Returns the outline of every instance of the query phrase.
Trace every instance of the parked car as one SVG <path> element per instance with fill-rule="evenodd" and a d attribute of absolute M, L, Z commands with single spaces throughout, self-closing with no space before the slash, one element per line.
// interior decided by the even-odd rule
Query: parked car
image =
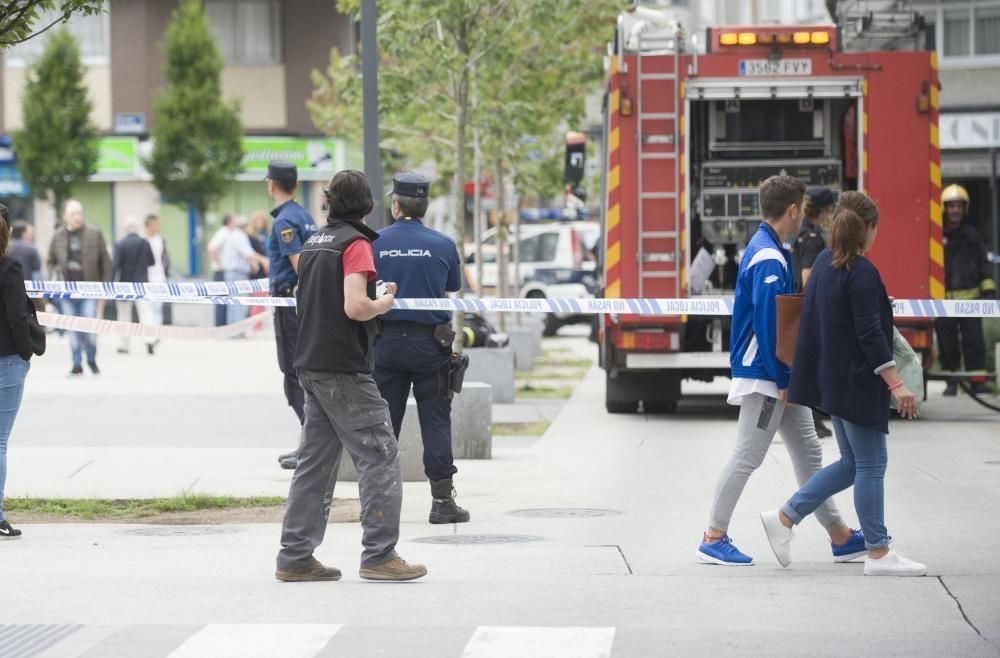
<path fill-rule="evenodd" d="M 600 235 L 599 223 L 590 221 L 523 223 L 520 229 L 520 279 L 514 264 L 512 241 L 507 244 L 509 293 L 524 298 L 593 298 L 596 282 L 596 251 Z M 497 261 L 496 228 L 485 231 L 482 240 L 483 266 L 482 281 L 484 294 L 496 295 L 500 272 Z M 587 316 L 563 313 L 546 315 L 545 335 L 553 335 L 562 325 L 587 320 Z M 468 245 L 466 251 L 469 273 L 474 277 L 476 273 L 474 245 Z"/>

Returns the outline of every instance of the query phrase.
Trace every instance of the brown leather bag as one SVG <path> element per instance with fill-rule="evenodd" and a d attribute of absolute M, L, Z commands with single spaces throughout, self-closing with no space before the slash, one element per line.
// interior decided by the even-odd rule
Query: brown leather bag
<path fill-rule="evenodd" d="M 804 298 L 804 293 L 784 294 L 776 296 L 776 349 L 775 353 L 778 360 L 787 366 L 791 367 L 795 356 L 800 320 Z"/>

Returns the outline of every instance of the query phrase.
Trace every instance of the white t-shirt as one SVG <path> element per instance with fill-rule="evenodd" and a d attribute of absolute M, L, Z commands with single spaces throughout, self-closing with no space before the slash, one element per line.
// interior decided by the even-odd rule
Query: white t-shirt
<path fill-rule="evenodd" d="M 220 261 L 218 264 L 212 259 L 212 272 L 220 272 L 225 269 L 222 264 L 222 260 L 221 251 L 226 238 L 232 229 L 225 226 L 219 228 L 210 240 L 207 246 L 210 249 L 214 249 L 220 252 Z"/>
<path fill-rule="evenodd" d="M 224 271 L 236 271 L 249 274 L 251 270 L 250 259 L 255 253 L 246 231 L 239 229 L 232 229 L 222 243 L 220 258 Z"/>
<path fill-rule="evenodd" d="M 727 400 L 728 404 L 737 406 L 741 404 L 745 396 L 752 394 L 757 393 L 776 399 L 780 399 L 780 394 L 775 382 L 767 380 L 744 378 L 733 378 L 731 384 Z"/>
<path fill-rule="evenodd" d="M 146 237 L 154 256 L 154 264 L 148 267 L 148 281 L 159 283 L 165 282 L 167 278 L 163 263 L 164 247 L 164 242 L 161 234 Z"/>

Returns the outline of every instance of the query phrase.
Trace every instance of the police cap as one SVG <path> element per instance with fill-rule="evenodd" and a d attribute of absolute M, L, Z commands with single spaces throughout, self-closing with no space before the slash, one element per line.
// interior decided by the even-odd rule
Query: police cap
<path fill-rule="evenodd" d="M 267 179 L 293 183 L 297 182 L 297 169 L 295 164 L 284 160 L 271 160 L 268 164 Z"/>
<path fill-rule="evenodd" d="M 430 182 L 426 177 L 413 172 L 405 171 L 397 173 L 393 176 L 393 184 L 392 193 L 397 195 L 406 197 L 427 198 L 429 189 Z"/>
<path fill-rule="evenodd" d="M 835 203 L 835 197 L 833 192 L 827 187 L 810 187 L 807 192 L 810 202 L 814 207 L 821 208 L 833 206 Z"/>

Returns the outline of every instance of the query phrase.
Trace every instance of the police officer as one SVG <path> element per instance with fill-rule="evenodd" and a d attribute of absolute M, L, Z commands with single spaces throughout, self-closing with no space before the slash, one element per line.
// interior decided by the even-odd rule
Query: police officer
<path fill-rule="evenodd" d="M 825 232 L 832 217 L 835 200 L 833 192 L 825 187 L 812 187 L 807 190 L 807 200 L 804 220 L 792 250 L 794 278 L 797 291 L 803 292 L 813 265 L 817 257 L 827 246 Z M 813 415 L 814 423 L 817 434 L 820 438 L 832 437 L 832 431 L 824 424 L 822 416 L 814 410 Z"/>
<path fill-rule="evenodd" d="M 381 394 L 388 402 L 394 431 L 398 440 L 411 385 L 416 399 L 423 443 L 425 472 L 430 481 L 433 502 L 428 521 L 435 524 L 467 522 L 471 515 L 455 503 L 452 479 L 457 470 L 453 462 L 451 422 L 451 393 L 449 381 L 453 333 L 450 312 L 404 311 L 392 310 L 382 317 L 382 332 L 375 344 L 375 378 Z M 455 242 L 448 237 L 424 226 L 421 221 L 428 207 L 429 182 L 424 176 L 403 171 L 393 177 L 392 208 L 395 223 L 381 231 L 374 245 L 377 270 L 380 277 L 397 283 L 399 298 L 444 298 L 447 291 L 458 291 L 462 286 L 461 266 Z"/>
<path fill-rule="evenodd" d="M 835 197 L 832 191 L 825 187 L 812 187 L 807 190 L 807 204 L 803 223 L 792 250 L 796 289 L 800 292 L 804 290 L 812 267 L 817 257 L 827 246 L 825 233 L 833 213 Z"/>
<path fill-rule="evenodd" d="M 268 165 L 267 184 L 268 194 L 277 206 L 271 212 L 274 222 L 267 246 L 267 252 L 270 263 L 269 277 L 270 295 L 278 297 L 294 297 L 298 279 L 298 261 L 305 242 L 317 229 L 313 218 L 295 199 L 297 184 L 297 167 L 292 163 L 280 160 L 271 160 Z M 304 421 L 304 394 L 293 365 L 297 338 L 297 316 L 295 307 L 275 307 L 274 322 L 279 367 L 284 376 L 284 392 L 301 425 Z M 292 469 L 296 467 L 297 450 L 279 456 L 278 460 L 282 468 Z"/>
<path fill-rule="evenodd" d="M 996 287 L 983 238 L 975 228 L 964 221 L 969 209 L 969 195 L 961 185 L 953 184 L 943 189 L 941 200 L 945 215 L 944 246 L 945 290 L 947 299 L 964 300 L 996 299 Z M 958 371 L 964 356 L 964 369 L 971 372 L 983 372 L 982 380 L 972 383 L 973 393 L 985 393 L 985 350 L 982 320 L 978 318 L 939 318 L 935 320 L 938 336 L 941 362 L 945 370 Z M 957 392 L 957 382 L 948 381 L 944 395 L 953 397 Z"/>

